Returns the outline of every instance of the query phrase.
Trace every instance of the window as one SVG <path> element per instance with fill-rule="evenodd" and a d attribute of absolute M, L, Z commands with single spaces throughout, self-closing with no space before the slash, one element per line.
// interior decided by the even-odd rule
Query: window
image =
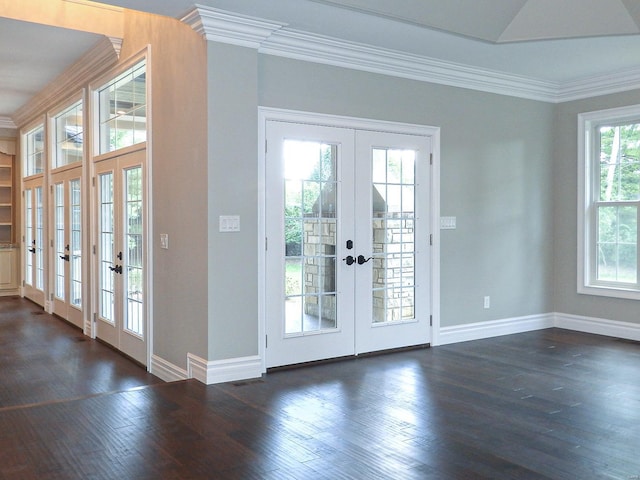
<path fill-rule="evenodd" d="M 56 149 L 52 159 L 52 168 L 57 168 L 82 161 L 83 155 L 83 109 L 82 102 L 79 101 L 56 116 L 54 120 L 55 138 Z"/>
<path fill-rule="evenodd" d="M 578 291 L 582 293 L 640 299 L 640 267 L 638 251 L 638 235 L 640 208 L 640 105 L 631 107 L 595 112 L 579 115 L 580 155 L 579 185 L 580 193 L 579 218 L 579 276 Z"/>
<path fill-rule="evenodd" d="M 44 125 L 40 125 L 29 132 L 25 136 L 26 150 L 24 160 L 24 177 L 40 174 L 43 172 L 44 140 Z"/>
<path fill-rule="evenodd" d="M 144 60 L 118 76 L 98 90 L 99 104 L 99 124 L 100 132 L 99 153 L 102 154 L 147 141 L 146 140 L 146 65 Z"/>

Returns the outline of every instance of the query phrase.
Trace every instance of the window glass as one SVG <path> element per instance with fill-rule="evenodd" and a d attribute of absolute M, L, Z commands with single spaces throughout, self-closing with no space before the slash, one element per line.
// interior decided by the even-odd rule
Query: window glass
<path fill-rule="evenodd" d="M 43 172 L 44 140 L 44 126 L 40 125 L 26 134 L 26 149 L 24 161 L 24 177 L 35 175 Z"/>
<path fill-rule="evenodd" d="M 106 153 L 146 141 L 146 65 L 143 61 L 112 80 L 98 91 L 99 97 L 100 140 L 99 153 Z"/>
<path fill-rule="evenodd" d="M 52 167 L 56 168 L 83 161 L 83 109 L 82 102 L 78 102 L 55 117 L 55 141 L 56 145 L 55 154 L 52 159 Z"/>
<path fill-rule="evenodd" d="M 640 298 L 640 274 L 638 249 L 640 204 L 640 106 L 579 115 L 582 152 L 580 175 L 581 194 L 579 226 L 579 249 L 582 262 L 579 266 L 580 282 L 577 289 L 582 293 L 630 298 Z"/>

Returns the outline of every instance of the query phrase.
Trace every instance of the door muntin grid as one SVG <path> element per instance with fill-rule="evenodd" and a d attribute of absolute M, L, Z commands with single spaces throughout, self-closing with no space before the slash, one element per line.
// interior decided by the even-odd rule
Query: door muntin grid
<path fill-rule="evenodd" d="M 54 185 L 54 196 L 53 200 L 54 206 L 54 236 L 55 240 L 54 245 L 55 254 L 54 263 L 55 268 L 54 275 L 55 281 L 54 285 L 55 297 L 63 301 L 65 300 L 65 285 L 66 281 L 65 268 L 65 257 L 68 253 L 66 248 L 65 227 L 65 206 L 64 183 L 59 183 Z"/>
<path fill-rule="evenodd" d="M 126 300 L 124 329 L 130 333 L 142 337 L 144 333 L 144 269 L 143 260 L 144 256 L 143 245 L 143 192 L 142 167 L 138 166 L 124 171 L 124 183 L 125 213 L 124 232 L 125 244 L 124 248 L 125 254 L 123 269 L 125 273 L 125 286 Z"/>
<path fill-rule="evenodd" d="M 74 179 L 69 182 L 69 195 L 70 199 L 69 204 L 70 232 L 70 251 L 68 252 L 70 256 L 70 282 L 69 286 L 70 290 L 70 304 L 78 308 L 82 308 L 82 220 L 81 185 L 80 179 Z"/>
<path fill-rule="evenodd" d="M 25 202 L 25 277 L 25 284 L 33 287 L 33 255 L 32 248 L 34 248 L 33 213 L 33 203 L 32 190 L 30 189 L 26 189 L 24 194 Z"/>
<path fill-rule="evenodd" d="M 115 235 L 114 228 L 114 176 L 113 172 L 107 172 L 99 175 L 99 295 L 99 309 L 100 317 L 113 325 L 115 321 L 114 316 L 115 295 L 114 248 Z"/>
<path fill-rule="evenodd" d="M 415 272 L 416 174 L 416 151 L 386 148 L 372 148 L 372 217 L 371 221 L 372 235 L 372 262 L 373 276 L 372 287 L 373 317 L 372 321 L 374 325 L 402 322 L 415 321 Z"/>
<path fill-rule="evenodd" d="M 338 186 L 336 179 L 337 159 L 337 146 L 315 141 L 285 140 L 283 145 L 284 161 L 284 191 L 285 287 L 284 308 L 285 336 L 298 336 L 338 330 L 336 284 L 336 243 L 338 215 L 336 197 Z"/>

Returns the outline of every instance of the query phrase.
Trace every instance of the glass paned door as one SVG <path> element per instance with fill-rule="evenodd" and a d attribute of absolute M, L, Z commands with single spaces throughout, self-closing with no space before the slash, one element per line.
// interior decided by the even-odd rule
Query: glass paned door
<path fill-rule="evenodd" d="M 142 150 L 96 163 L 98 224 L 97 238 L 98 242 L 97 260 L 98 284 L 98 321 L 96 335 L 146 366 L 147 362 L 145 283 L 145 207 L 144 162 L 146 151 Z"/>
<path fill-rule="evenodd" d="M 53 307 L 54 313 L 72 323 L 80 328 L 84 328 L 84 317 L 82 311 L 82 217 L 81 167 L 52 174 L 52 189 L 54 256 L 52 260 L 53 268 L 53 292 L 54 296 Z"/>
<path fill-rule="evenodd" d="M 429 157 L 431 149 L 429 137 L 423 136 L 304 125 L 274 121 L 267 123 L 266 189 L 267 273 L 267 342 L 266 363 L 268 367 L 429 343 L 431 338 L 429 319 L 430 307 L 429 194 Z"/>
<path fill-rule="evenodd" d="M 341 197 L 353 198 L 353 170 L 344 167 L 352 164 L 354 148 L 352 131 L 346 129 L 319 127 L 269 122 L 267 128 L 269 151 L 267 157 L 267 275 L 270 280 L 267 287 L 267 339 L 268 343 L 267 366 L 283 365 L 354 354 L 353 293 L 353 264 L 342 260 L 343 246 L 353 235 L 353 215 L 352 202 L 343 205 L 340 201 Z"/>
<path fill-rule="evenodd" d="M 358 222 L 357 236 L 363 252 L 359 252 L 356 291 L 357 298 L 368 298 L 360 307 L 362 313 L 357 316 L 357 349 L 358 353 L 430 343 L 429 314 L 431 309 L 429 284 L 430 256 L 428 239 L 430 178 L 429 158 L 431 147 L 429 137 L 392 133 L 357 131 L 357 157 L 360 171 L 368 174 L 358 176 L 357 199 L 369 195 L 370 202 L 356 202 L 357 218 L 369 218 L 368 222 Z"/>
<path fill-rule="evenodd" d="M 25 288 L 24 292 L 25 296 L 40 305 L 44 307 L 45 269 L 44 231 L 45 227 L 44 207 L 45 209 L 42 181 L 41 177 L 25 181 L 24 190 L 24 281 Z"/>

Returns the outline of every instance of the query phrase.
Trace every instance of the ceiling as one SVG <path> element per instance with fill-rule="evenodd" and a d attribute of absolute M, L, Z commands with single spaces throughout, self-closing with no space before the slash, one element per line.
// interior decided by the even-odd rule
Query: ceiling
<path fill-rule="evenodd" d="M 199 5 L 284 24 L 289 31 L 302 32 L 409 55 L 481 71 L 498 73 L 558 86 L 573 82 L 584 82 L 604 76 L 640 77 L 640 0 L 395 0 L 391 2 L 387 0 L 198 0 Z M 0 127 L 16 110 L 96 44 L 101 36 L 0 18 L 0 59 L 5 73 L 0 77 Z M 194 0 L 107 0 L 102 3 L 179 18 L 193 8 Z"/>

